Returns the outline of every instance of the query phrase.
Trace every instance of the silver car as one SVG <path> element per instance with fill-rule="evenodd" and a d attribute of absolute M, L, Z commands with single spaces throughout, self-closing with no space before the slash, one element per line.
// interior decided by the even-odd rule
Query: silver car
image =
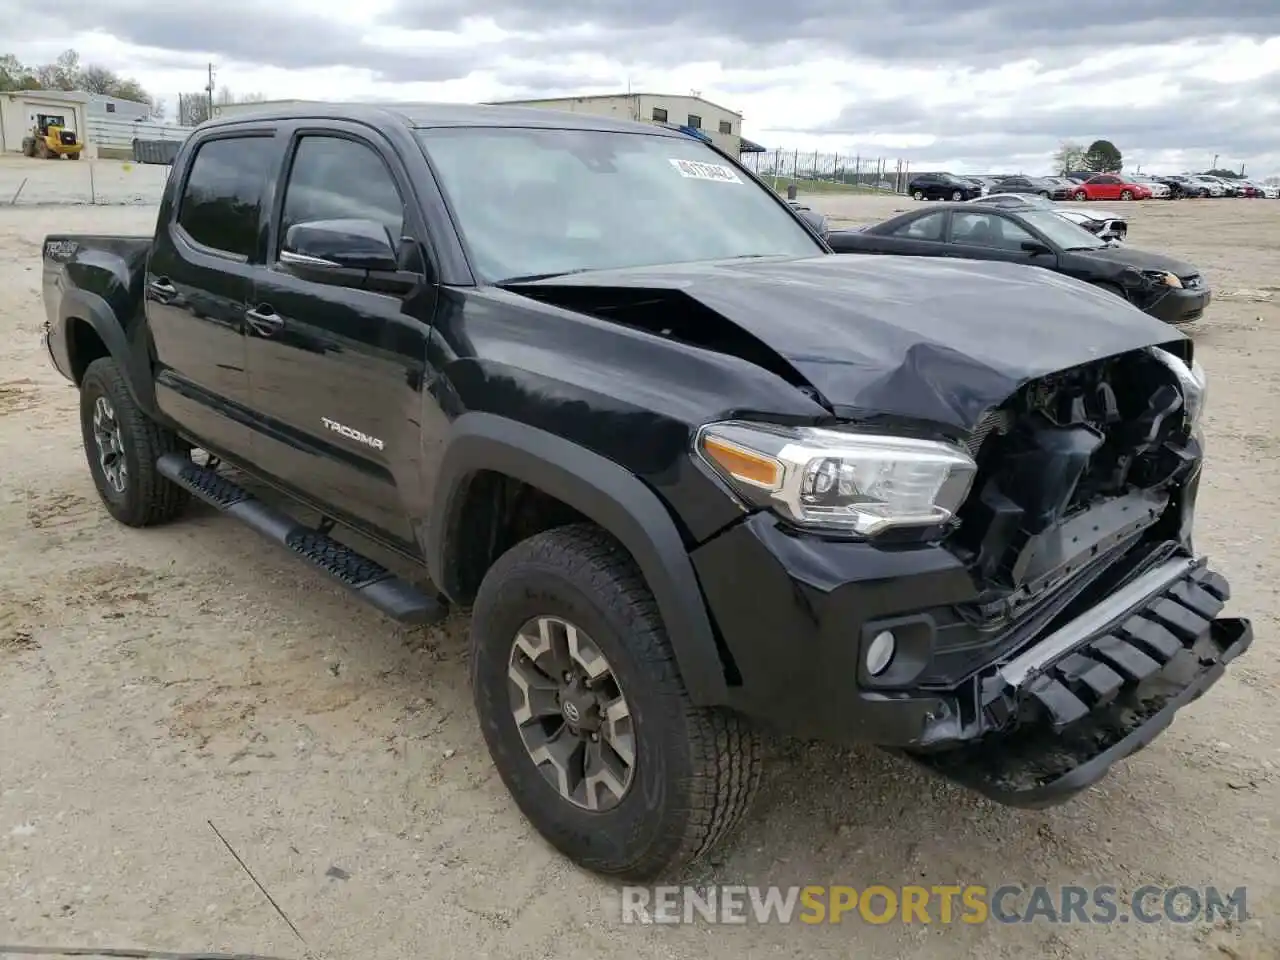
<path fill-rule="evenodd" d="M 999 206 L 1015 207 L 1028 205 L 1051 211 L 1060 217 L 1078 225 L 1104 240 L 1123 241 L 1127 236 L 1127 220 L 1116 213 L 1096 208 L 1082 207 L 1077 204 L 1062 205 L 1035 195 L 1011 193 L 996 193 L 972 199 L 966 202 Z"/>

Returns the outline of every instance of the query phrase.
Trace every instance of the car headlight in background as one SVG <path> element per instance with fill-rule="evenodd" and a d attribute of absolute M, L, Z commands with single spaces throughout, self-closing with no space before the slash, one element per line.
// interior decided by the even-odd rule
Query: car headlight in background
<path fill-rule="evenodd" d="M 1199 361 L 1194 359 L 1189 367 L 1173 353 L 1153 346 L 1150 350 L 1152 356 L 1172 371 L 1178 381 L 1179 388 L 1182 392 L 1184 409 L 1188 425 L 1194 427 L 1198 424 L 1207 400 L 1207 375 Z"/>
<path fill-rule="evenodd" d="M 966 498 L 977 470 L 974 460 L 962 449 L 945 442 L 808 427 L 788 427 L 728 420 L 703 426 L 695 439 L 697 453 L 744 500 L 756 506 L 769 507 L 797 525 L 870 537 L 892 528 L 936 526 L 950 520 Z"/>
<path fill-rule="evenodd" d="M 1163 285 L 1174 288 L 1182 288 L 1183 286 L 1181 279 L 1171 272 L 1156 270 L 1143 271 L 1144 277 L 1150 281 L 1159 285 Z"/>

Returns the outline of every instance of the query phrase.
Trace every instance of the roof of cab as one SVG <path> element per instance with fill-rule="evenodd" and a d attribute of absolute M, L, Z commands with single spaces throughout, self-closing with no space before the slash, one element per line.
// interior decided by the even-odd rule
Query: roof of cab
<path fill-rule="evenodd" d="M 262 111 L 238 112 L 232 116 L 208 121 L 202 126 L 221 127 L 248 122 L 293 119 L 349 120 L 377 125 L 393 122 L 412 128 L 460 127 L 464 126 L 588 130 L 640 133 L 676 138 L 686 137 L 679 131 L 647 123 L 579 113 L 531 107 L 442 103 L 361 103 L 317 102 L 284 106 L 265 105 Z"/>

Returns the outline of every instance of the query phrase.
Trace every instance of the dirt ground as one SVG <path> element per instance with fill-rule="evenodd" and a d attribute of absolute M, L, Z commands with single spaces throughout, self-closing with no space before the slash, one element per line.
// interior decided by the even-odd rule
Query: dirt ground
<path fill-rule="evenodd" d="M 1207 417 L 1209 460 L 1201 494 L 1198 540 L 1234 583 L 1230 611 L 1253 616 L 1258 638 L 1252 652 L 1154 744 L 1071 804 L 1036 814 L 999 808 L 876 753 L 779 742 L 756 811 L 739 839 L 696 875 L 699 882 L 758 884 L 1111 884 L 1124 892 L 1144 884 L 1247 887 L 1251 919 L 1242 924 L 1004 925 L 634 926 L 619 923 L 619 888 L 576 870 L 545 846 L 520 817 L 492 769 L 472 715 L 465 665 L 465 619 L 431 630 L 400 629 L 235 522 L 202 509 L 170 527 L 140 533 L 114 524 L 97 502 L 81 448 L 75 395 L 40 354 L 40 240 L 50 231 L 150 233 L 155 208 L 133 202 L 132 171 L 103 172 L 96 183 L 115 183 L 116 206 L 5 206 L 26 164 L 4 161 L 0 168 L 0 533 L 6 561 L 0 579 L 0 944 L 234 952 L 339 958 L 511 957 L 750 958 L 1158 957 L 1280 957 L 1280 668 L 1276 663 L 1280 418 L 1280 202 L 1234 200 L 1130 204 L 1132 245 L 1182 255 L 1205 270 L 1218 297 L 1195 336 L 1211 380 Z M 897 198 L 822 198 L 813 203 L 849 221 L 868 222 L 910 203 Z M 87 161 L 76 170 L 40 171 L 35 203 L 77 199 Z M 295 936 L 210 827 L 210 820 L 298 929 Z"/>

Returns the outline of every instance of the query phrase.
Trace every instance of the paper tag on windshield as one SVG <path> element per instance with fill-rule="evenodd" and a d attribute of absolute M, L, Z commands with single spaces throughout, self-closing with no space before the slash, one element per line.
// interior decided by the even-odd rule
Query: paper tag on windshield
<path fill-rule="evenodd" d="M 699 179 L 742 184 L 742 180 L 731 167 L 725 165 L 682 159 L 672 159 L 668 161 L 685 178 Z"/>

